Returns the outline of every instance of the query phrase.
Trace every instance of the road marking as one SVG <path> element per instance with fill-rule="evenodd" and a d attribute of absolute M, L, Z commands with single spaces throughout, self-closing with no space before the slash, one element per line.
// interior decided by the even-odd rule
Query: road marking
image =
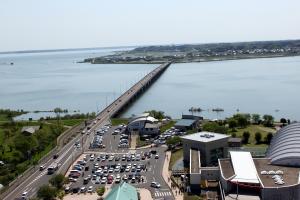
<path fill-rule="evenodd" d="M 156 197 L 171 196 L 172 196 L 171 192 L 169 191 L 167 192 L 155 192 L 154 195 Z"/>

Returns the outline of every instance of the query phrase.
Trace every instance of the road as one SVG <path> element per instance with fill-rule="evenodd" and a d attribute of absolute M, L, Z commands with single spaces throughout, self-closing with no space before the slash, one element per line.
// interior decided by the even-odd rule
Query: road
<path fill-rule="evenodd" d="M 104 125 L 108 123 L 109 119 L 116 114 L 125 106 L 136 96 L 139 91 L 143 89 L 145 85 L 150 84 L 157 76 L 159 74 L 167 68 L 171 63 L 167 63 L 161 65 L 153 70 L 142 79 L 134 85 L 128 90 L 97 115 L 95 122 L 91 127 L 91 132 Z M 42 165 L 44 165 L 46 169 L 51 165 L 55 163 L 59 163 L 61 165 L 57 172 L 62 172 L 66 171 L 74 159 L 81 154 L 87 149 L 92 138 L 92 134 L 88 135 L 84 134 L 84 135 L 79 134 L 56 153 L 60 156 L 56 159 L 51 158 L 43 162 Z M 42 185 L 47 184 L 51 176 L 46 174 L 46 170 L 42 171 L 39 171 L 39 167 L 36 167 L 36 170 L 24 181 L 4 197 L 3 200 L 7 200 L 20 199 L 21 195 L 24 191 L 28 191 L 28 196 L 31 197 L 35 196 L 38 188 Z M 75 149 L 74 143 L 79 140 L 80 140 L 82 144 L 81 149 Z"/>

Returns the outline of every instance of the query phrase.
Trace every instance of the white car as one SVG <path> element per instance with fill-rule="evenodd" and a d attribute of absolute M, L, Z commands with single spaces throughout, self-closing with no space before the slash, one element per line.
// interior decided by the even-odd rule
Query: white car
<path fill-rule="evenodd" d="M 151 182 L 151 187 L 158 188 L 162 187 L 161 186 L 158 182 Z"/>
<path fill-rule="evenodd" d="M 101 184 L 105 184 L 107 182 L 107 178 L 105 177 L 104 176 L 101 180 Z"/>
<path fill-rule="evenodd" d="M 93 191 L 93 186 L 89 186 L 88 191 L 86 192 L 92 193 Z"/>
<path fill-rule="evenodd" d="M 28 199 L 28 191 L 27 193 L 26 191 L 22 193 L 21 198 L 21 199 L 26 200 Z"/>

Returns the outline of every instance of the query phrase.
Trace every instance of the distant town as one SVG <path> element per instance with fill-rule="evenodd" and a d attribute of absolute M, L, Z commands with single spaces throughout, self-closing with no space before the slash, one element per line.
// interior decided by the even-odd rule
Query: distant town
<path fill-rule="evenodd" d="M 171 61 L 174 63 L 201 62 L 224 60 L 245 59 L 256 58 L 277 57 L 294 56 L 300 55 L 300 40 L 286 40 L 284 41 L 274 41 L 252 42 L 226 43 L 196 44 L 175 45 L 155 46 L 138 47 L 132 50 L 127 51 L 117 52 L 114 54 L 100 57 L 86 58 L 83 62 L 89 62 L 93 64 L 122 64 L 126 63 L 146 64 L 158 64 Z"/>

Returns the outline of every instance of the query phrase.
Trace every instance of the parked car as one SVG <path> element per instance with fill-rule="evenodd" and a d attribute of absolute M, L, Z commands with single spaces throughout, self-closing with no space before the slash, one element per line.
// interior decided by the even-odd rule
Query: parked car
<path fill-rule="evenodd" d="M 88 191 L 86 192 L 92 193 L 93 191 L 93 186 L 89 186 Z"/>

